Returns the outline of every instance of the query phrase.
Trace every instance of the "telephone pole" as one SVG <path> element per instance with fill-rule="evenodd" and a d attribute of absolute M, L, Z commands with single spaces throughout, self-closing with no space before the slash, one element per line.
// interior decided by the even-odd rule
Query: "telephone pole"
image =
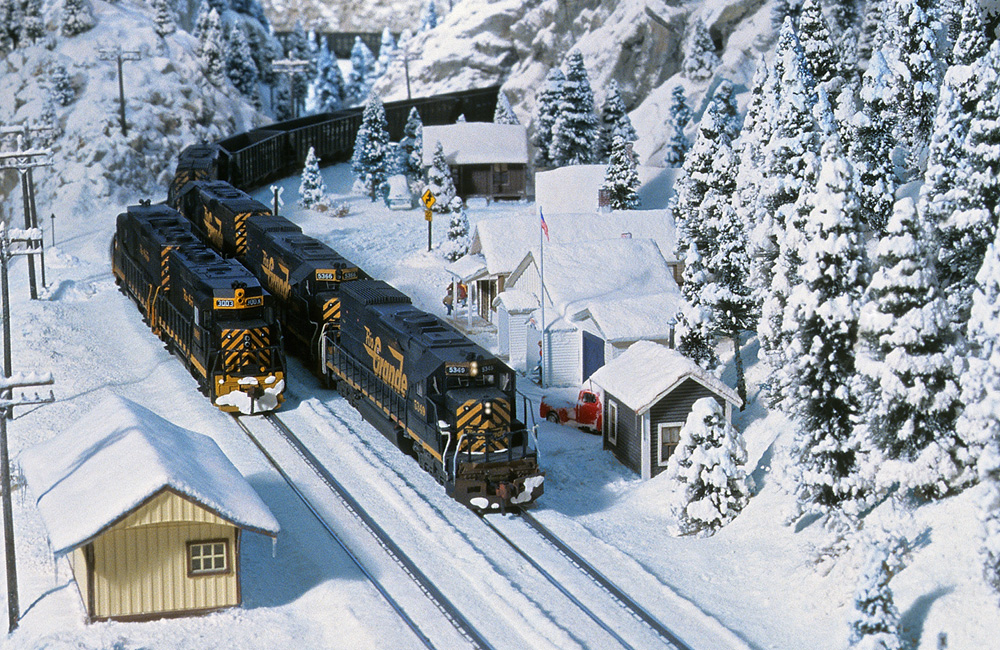
<path fill-rule="evenodd" d="M 291 104 L 292 104 L 292 118 L 298 117 L 298 102 L 296 97 L 295 82 L 295 75 L 303 73 L 308 71 L 311 65 L 311 61 L 300 59 L 282 59 L 273 61 L 272 66 L 275 72 L 287 75 L 289 79 Z"/>
<path fill-rule="evenodd" d="M 26 127 L 12 127 L 0 128 L 0 135 L 17 134 L 17 150 L 12 152 L 0 152 L 0 169 L 16 169 L 20 174 L 22 190 L 25 230 L 38 230 L 32 171 L 35 167 L 51 166 L 51 150 L 26 148 L 25 144 L 32 132 L 39 132 L 47 129 Z M 28 268 L 31 299 L 37 299 L 37 289 L 34 256 L 30 254 Z M 39 230 L 39 236 L 31 239 L 31 245 L 37 244 L 41 249 L 41 238 Z M 42 269 L 43 281 L 44 286 L 44 269 Z"/>
<path fill-rule="evenodd" d="M 104 48 L 99 50 L 99 58 L 102 60 L 117 61 L 117 66 L 120 104 L 120 119 L 121 131 L 123 136 L 127 135 L 127 131 L 122 67 L 123 69 L 123 61 L 135 61 L 141 59 L 139 51 L 130 51 L 124 50 L 119 46 L 112 48 Z"/>

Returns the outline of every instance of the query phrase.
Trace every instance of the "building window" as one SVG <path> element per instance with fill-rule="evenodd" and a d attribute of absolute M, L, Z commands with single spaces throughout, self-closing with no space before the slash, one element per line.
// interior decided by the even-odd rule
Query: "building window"
<path fill-rule="evenodd" d="M 676 448 L 680 439 L 680 434 L 683 424 L 681 423 L 662 423 L 657 425 L 659 454 L 658 459 L 659 466 L 666 466 L 670 456 Z"/>
<path fill-rule="evenodd" d="M 212 540 L 208 541 L 188 542 L 188 576 L 194 576 L 227 573 L 229 572 L 229 540 Z"/>
<path fill-rule="evenodd" d="M 617 445 L 617 405 L 613 400 L 608 400 L 607 436 L 608 441 L 610 444 Z"/>

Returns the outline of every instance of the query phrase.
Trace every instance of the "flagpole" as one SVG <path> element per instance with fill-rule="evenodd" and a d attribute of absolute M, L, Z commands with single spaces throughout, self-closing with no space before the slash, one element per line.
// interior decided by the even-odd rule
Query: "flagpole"
<path fill-rule="evenodd" d="M 540 250 L 540 293 L 541 315 L 541 330 L 540 371 L 539 386 L 545 388 L 544 373 L 544 369 L 546 353 L 546 348 L 545 341 L 546 337 L 544 301 L 545 297 L 544 292 L 544 252 L 543 229 L 542 225 L 544 218 L 541 206 L 539 206 L 540 222 L 539 232 Z"/>

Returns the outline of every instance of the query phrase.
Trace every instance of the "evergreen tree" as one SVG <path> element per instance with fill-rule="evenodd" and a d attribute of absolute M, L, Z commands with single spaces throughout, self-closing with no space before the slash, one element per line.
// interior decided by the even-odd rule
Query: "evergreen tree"
<path fill-rule="evenodd" d="M 677 519 L 680 532 L 686 534 L 702 532 L 713 533 L 734 519 L 749 502 L 749 487 L 745 469 L 747 454 L 744 437 L 726 421 L 722 407 L 712 398 L 702 398 L 695 402 L 680 433 L 680 442 L 668 461 L 667 479 L 671 484 L 671 507 Z"/>
<path fill-rule="evenodd" d="M 379 54 L 376 63 L 374 76 L 377 78 L 382 76 L 389 67 L 396 55 L 397 47 L 396 41 L 387 25 L 383 30 L 380 43 Z"/>
<path fill-rule="evenodd" d="M 607 190 L 610 196 L 610 209 L 615 210 L 625 210 L 636 209 L 639 205 L 638 189 L 640 184 L 636 168 L 636 161 L 629 142 L 619 135 L 615 135 L 602 189 Z"/>
<path fill-rule="evenodd" d="M 39 145 L 46 147 L 50 147 L 53 143 L 62 133 L 62 132 L 55 109 L 55 103 L 51 88 L 47 88 L 47 91 L 44 97 L 42 109 L 39 116 L 39 122 L 46 130 L 41 133 L 39 137 Z"/>
<path fill-rule="evenodd" d="M 793 26 L 797 24 L 802 8 L 803 0 L 776 0 L 772 7 L 771 18 L 772 25 L 775 31 L 780 31 L 786 20 L 790 19 Z"/>
<path fill-rule="evenodd" d="M 805 228 L 801 282 L 789 296 L 787 316 L 796 327 L 788 352 L 788 375 L 795 380 L 789 385 L 788 406 L 797 427 L 792 451 L 794 464 L 790 469 L 796 476 L 799 512 L 829 515 L 837 510 L 854 517 L 865 504 L 866 489 L 858 478 L 861 444 L 854 432 L 854 421 L 857 411 L 857 397 L 852 390 L 855 373 L 855 350 L 861 296 L 866 284 L 865 248 L 861 234 L 860 209 L 855 188 L 855 176 L 850 164 L 835 147 L 825 151 L 812 210 Z"/>
<path fill-rule="evenodd" d="M 320 112 L 333 112 L 343 108 L 344 92 L 344 79 L 337 61 L 324 42 L 319 51 L 317 62 L 317 75 L 313 83 L 316 110 Z"/>
<path fill-rule="evenodd" d="M 447 239 L 442 244 L 442 254 L 448 261 L 453 262 L 464 256 L 468 252 L 469 244 L 469 222 L 464 205 L 452 210 L 447 235 Z"/>
<path fill-rule="evenodd" d="M 859 330 L 864 352 L 857 360 L 859 375 L 865 379 L 870 398 L 862 420 L 870 438 L 885 460 L 904 462 L 906 468 L 905 485 L 927 496 L 940 497 L 949 491 L 948 485 L 959 472 L 957 458 L 962 452 L 954 433 L 955 422 L 961 407 L 958 383 L 954 370 L 957 354 L 953 344 L 946 305 L 937 285 L 932 246 L 927 230 L 912 200 L 907 198 L 897 202 L 885 236 L 878 244 L 875 273 L 867 290 L 859 322 Z"/>
<path fill-rule="evenodd" d="M 200 41 L 210 21 L 210 15 L 212 8 L 207 0 L 201 0 L 197 11 L 193 34 Z"/>
<path fill-rule="evenodd" d="M 259 74 L 248 44 L 246 34 L 238 24 L 234 23 L 229 32 L 229 37 L 225 44 L 226 74 L 240 93 L 249 98 L 259 110 L 261 101 L 258 84 Z"/>
<path fill-rule="evenodd" d="M 895 108 L 900 100 L 899 80 L 889 67 L 881 52 L 875 52 L 864 76 L 860 96 L 862 100 L 862 109 L 853 117 L 850 129 L 852 133 L 850 155 L 860 179 L 859 189 L 864 221 L 876 234 L 881 234 L 892 211 L 893 198 L 897 186 L 892 159 L 892 154 L 895 144 L 894 132 L 896 127 Z"/>
<path fill-rule="evenodd" d="M 214 8 L 209 13 L 207 22 L 200 37 L 200 43 L 199 56 L 202 68 L 207 79 L 216 86 L 220 86 L 225 78 L 225 60 L 223 52 L 222 31 L 219 15 Z"/>
<path fill-rule="evenodd" d="M 830 25 L 835 35 L 845 33 L 856 28 L 859 18 L 857 0 L 829 0 L 826 5 L 830 16 Z"/>
<path fill-rule="evenodd" d="M 323 202 L 326 192 L 326 188 L 322 178 L 318 158 L 315 153 L 314 147 L 310 147 L 305 162 L 299 189 L 300 205 L 306 208 L 312 208 Z"/>
<path fill-rule="evenodd" d="M 638 136 L 631 122 L 620 94 L 620 90 L 617 81 L 613 79 L 609 82 L 605 102 L 601 112 L 601 135 L 598 147 L 597 160 L 601 162 L 606 162 L 610 159 L 613 140 L 615 136 L 620 136 L 627 142 L 633 142 L 637 140 Z"/>
<path fill-rule="evenodd" d="M 706 81 L 711 78 L 721 62 L 716 50 L 715 44 L 707 27 L 699 16 L 691 25 L 689 34 L 684 47 L 684 59 L 682 65 L 682 73 L 686 78 L 696 82 Z"/>
<path fill-rule="evenodd" d="M 860 650 L 901 650 L 902 646 L 899 636 L 899 614 L 894 602 L 889 583 L 898 568 L 892 557 L 893 549 L 878 543 L 871 548 L 855 592 L 855 611 L 851 619 L 851 647 Z"/>
<path fill-rule="evenodd" d="M 411 184 L 421 178 L 423 171 L 423 127 L 421 119 L 416 107 L 412 107 L 404 127 L 404 133 L 399 145 L 399 165 L 400 173 L 406 175 Z"/>
<path fill-rule="evenodd" d="M 805 63 L 817 84 L 823 85 L 836 84 L 838 79 L 842 79 L 841 58 L 838 46 L 823 15 L 822 8 L 818 0 L 804 0 L 798 22 L 798 34 L 803 51 Z M 837 88 L 828 88 L 833 93 Z"/>
<path fill-rule="evenodd" d="M 345 90 L 345 103 L 351 106 L 360 104 L 366 101 L 374 83 L 374 56 L 366 44 L 362 41 L 360 37 L 356 37 L 350 56 L 351 66 Z"/>
<path fill-rule="evenodd" d="M 96 24 L 91 10 L 85 0 L 63 0 L 62 19 L 60 32 L 63 36 L 70 37 L 80 34 L 90 29 Z"/>
<path fill-rule="evenodd" d="M 67 70 L 63 65 L 56 63 L 52 63 L 48 69 L 48 76 L 47 83 L 55 103 L 60 106 L 67 106 L 75 100 L 76 96 L 76 92 L 71 79 Z"/>
<path fill-rule="evenodd" d="M 0 0 L 0 53 L 9 52 L 16 49 L 19 37 L 21 20 L 19 13 L 19 4 L 13 0 Z"/>
<path fill-rule="evenodd" d="M 552 138 L 549 155 L 556 167 L 593 163 L 595 159 L 595 146 L 599 138 L 599 124 L 595 112 L 593 94 L 584 64 L 583 57 L 579 50 L 575 49 L 569 53 L 566 64 L 567 69 L 557 114 L 552 129 Z"/>
<path fill-rule="evenodd" d="M 989 45 L 979 0 L 966 0 L 962 3 L 959 29 L 955 39 L 950 62 L 954 65 L 973 65 L 988 52 Z"/>
<path fill-rule="evenodd" d="M 432 208 L 433 212 L 447 213 L 452 210 L 453 202 L 457 197 L 457 191 L 455 187 L 450 168 L 444 154 L 443 145 L 437 141 L 432 159 L 432 163 L 427 172 L 427 188 L 435 196 L 436 201 Z"/>
<path fill-rule="evenodd" d="M 24 43 L 37 43 L 45 36 L 45 23 L 42 11 L 42 0 L 25 0 L 23 10 L 23 19 L 21 34 L 21 41 Z"/>
<path fill-rule="evenodd" d="M 384 106 L 378 95 L 371 93 L 362 115 L 362 123 L 357 133 L 352 161 L 352 169 L 358 182 L 369 194 L 372 202 L 385 195 L 387 188 L 387 181 L 394 153 L 389 141 L 388 126 Z"/>
<path fill-rule="evenodd" d="M 176 17 L 170 0 L 151 0 L 151 6 L 154 11 L 155 30 L 158 36 L 163 38 L 175 32 L 177 27 L 176 22 Z"/>
<path fill-rule="evenodd" d="M 858 37 L 858 59 L 865 64 L 870 60 L 877 48 L 877 44 L 879 27 L 883 22 L 886 9 L 885 4 L 887 0 L 869 0 L 867 5 Z"/>
<path fill-rule="evenodd" d="M 296 22 L 291 32 L 286 37 L 286 55 L 287 59 L 313 62 L 313 56 L 308 35 L 300 22 Z M 311 66 L 306 72 L 289 75 L 290 81 L 290 92 L 295 101 L 295 107 L 293 114 L 299 115 L 304 111 L 305 101 L 308 94 L 309 81 L 315 77 L 317 71 Z"/>
<path fill-rule="evenodd" d="M 911 164 L 915 167 L 921 151 L 925 148 L 929 139 L 938 98 L 938 89 L 941 79 L 941 72 L 938 65 L 937 36 L 940 26 L 936 0 L 896 0 L 894 7 L 897 16 L 895 22 L 899 28 L 899 32 L 894 32 L 898 61 L 905 71 L 902 75 L 905 80 L 898 106 L 900 132 L 903 140 L 911 148 Z"/>
<path fill-rule="evenodd" d="M 565 75 L 559 67 L 553 67 L 548 72 L 543 86 L 536 99 L 536 112 L 534 121 L 535 131 L 531 141 L 535 149 L 534 166 L 538 169 L 546 169 L 556 166 L 550 155 L 553 137 L 553 130 L 559 110 L 565 82 Z"/>
<path fill-rule="evenodd" d="M 516 125 L 520 123 L 505 93 L 501 91 L 498 95 L 497 103 L 495 109 L 493 122 L 499 124 Z"/>
<path fill-rule="evenodd" d="M 692 112 L 687 103 L 686 97 L 682 86 L 678 85 L 673 88 L 671 96 L 670 115 L 670 123 L 673 133 L 667 145 L 667 150 L 663 161 L 673 167 L 681 166 L 690 147 L 690 143 L 684 133 L 685 128 L 692 118 Z"/>
<path fill-rule="evenodd" d="M 436 6 L 434 0 L 428 0 L 426 5 L 424 7 L 421 18 L 421 23 L 419 31 L 427 31 L 435 28 L 438 23 L 438 18 Z"/>

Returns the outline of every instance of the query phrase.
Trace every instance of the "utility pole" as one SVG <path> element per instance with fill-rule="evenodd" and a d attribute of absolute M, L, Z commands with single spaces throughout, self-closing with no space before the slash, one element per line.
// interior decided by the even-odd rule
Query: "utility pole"
<path fill-rule="evenodd" d="M 25 142 L 32 131 L 40 131 L 45 129 L 26 127 L 9 127 L 0 129 L 0 134 L 17 134 L 17 150 L 13 152 L 0 152 L 0 169 L 16 169 L 20 175 L 22 188 L 25 230 L 37 230 L 38 226 L 32 173 L 32 168 L 52 165 L 51 158 L 51 149 L 29 149 L 25 147 Z M 37 287 L 36 283 L 34 257 L 29 256 L 29 279 L 31 299 L 37 299 Z M 39 236 L 31 239 L 41 248 L 41 239 L 39 230 Z M 43 281 L 44 286 L 44 269 L 42 269 Z"/>
<path fill-rule="evenodd" d="M 298 105 L 295 88 L 295 75 L 307 72 L 311 66 L 311 61 L 300 59 L 281 59 L 273 61 L 272 66 L 275 72 L 287 75 L 289 79 L 291 103 L 292 105 L 292 118 L 298 117 Z"/>
<path fill-rule="evenodd" d="M 141 59 L 139 51 L 130 51 L 124 50 L 119 46 L 112 48 L 104 48 L 99 50 L 99 58 L 102 60 L 117 61 L 120 107 L 120 119 L 121 131 L 123 136 L 127 135 L 127 131 L 122 67 L 123 69 L 123 61 L 135 61 Z"/>

